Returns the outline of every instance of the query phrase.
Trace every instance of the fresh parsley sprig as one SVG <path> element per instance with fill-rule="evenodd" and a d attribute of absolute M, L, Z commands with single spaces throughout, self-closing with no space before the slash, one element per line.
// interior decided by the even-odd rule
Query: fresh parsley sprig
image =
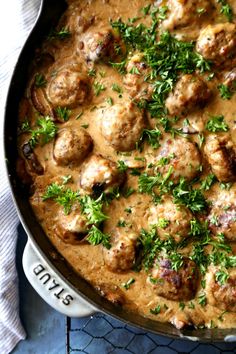
<path fill-rule="evenodd" d="M 95 245 L 102 244 L 105 248 L 109 249 L 111 248 L 110 239 L 110 235 L 104 233 L 94 225 L 92 225 L 92 226 L 88 233 L 86 240 L 93 245 Z"/>
<path fill-rule="evenodd" d="M 213 116 L 207 121 L 206 125 L 206 129 L 211 132 L 226 132 L 230 129 L 229 128 L 227 124 L 224 120 L 224 116 L 222 115 L 216 115 L 218 116 Z"/>
<path fill-rule="evenodd" d="M 29 122 L 26 120 L 22 123 L 21 130 L 22 132 L 26 132 L 31 134 L 29 141 L 30 146 L 33 148 L 38 144 L 44 145 L 53 140 L 56 134 L 58 129 L 51 117 L 47 116 L 45 117 L 41 117 L 37 119 L 36 124 L 36 126 L 33 130 L 30 126 Z"/>

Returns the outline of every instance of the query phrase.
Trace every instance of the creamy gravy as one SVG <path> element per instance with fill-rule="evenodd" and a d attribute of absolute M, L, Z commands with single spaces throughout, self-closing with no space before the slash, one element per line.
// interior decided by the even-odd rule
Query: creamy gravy
<path fill-rule="evenodd" d="M 196 108 L 179 114 L 180 118 L 174 125 L 175 129 L 182 129 L 184 120 L 188 119 L 186 124 L 189 129 L 188 134 L 173 137 L 162 130 L 159 149 L 154 149 L 144 142 L 142 152 L 134 148 L 127 152 L 118 152 L 103 134 L 101 129 L 106 111 L 119 104 L 123 106 L 131 100 L 124 77 L 103 58 L 96 60 L 86 54 L 87 43 L 98 33 L 111 30 L 109 19 L 115 21 L 120 17 L 125 24 L 131 18 L 139 18 L 135 24 L 143 23 L 147 26 L 151 26 L 151 19 L 149 15 L 144 16 L 141 9 L 147 5 L 168 6 L 166 17 L 159 25 L 162 31 L 167 29 L 178 38 L 188 41 L 197 39 L 202 28 L 227 21 L 224 15 L 220 14 L 220 5 L 212 1 L 208 15 L 201 19 L 194 15 L 194 21 L 180 10 L 188 7 L 190 12 L 194 10 L 191 1 L 157 1 L 152 3 L 145 0 L 135 0 L 128 2 L 124 0 L 99 0 L 69 1 L 69 6 L 58 25 L 57 31 L 63 28 L 68 30 L 70 35 L 64 39 L 52 38 L 43 44 L 36 59 L 33 64 L 25 96 L 22 100 L 19 112 L 19 127 L 27 118 L 31 127 L 35 127 L 39 114 L 52 116 L 58 128 L 58 134 L 65 129 L 71 128 L 76 131 L 86 131 L 91 137 L 93 145 L 79 163 L 59 163 L 55 159 L 55 138 L 44 145 L 37 143 L 33 151 L 43 172 L 37 173 L 31 161 L 22 152 L 22 146 L 29 141 L 31 132 L 19 134 L 19 173 L 23 181 L 32 185 L 31 205 L 40 223 L 53 244 L 77 272 L 95 287 L 103 289 L 104 284 L 121 296 L 119 301 L 129 311 L 134 311 L 158 321 L 171 323 L 180 328 L 186 325 L 226 328 L 236 327 L 236 308 L 230 303 L 236 301 L 236 291 L 235 268 L 230 267 L 231 290 L 227 290 L 226 301 L 227 305 L 219 307 L 212 294 L 214 290 L 210 278 L 219 267 L 211 264 L 206 272 L 206 276 L 199 273 L 194 294 L 188 299 L 173 300 L 172 295 L 161 296 L 157 288 L 163 285 L 153 284 L 148 280 L 150 275 L 154 277 L 152 267 L 146 272 L 143 268 L 138 272 L 131 269 L 111 270 L 104 259 L 104 246 L 100 245 L 93 246 L 87 242 L 65 242 L 58 229 L 64 214 L 62 206 L 51 199 L 43 200 L 42 196 L 53 181 L 62 184 L 62 176 L 72 176 L 64 186 L 75 191 L 79 189 L 82 194 L 90 194 L 81 188 L 80 176 L 91 156 L 98 154 L 116 163 L 122 160 L 129 167 L 138 169 L 142 173 L 146 172 L 151 174 L 150 163 L 155 164 L 165 155 L 162 149 L 169 141 L 180 140 L 184 151 L 185 141 L 198 144 L 200 154 L 200 170 L 196 175 L 204 179 L 217 168 L 211 160 L 213 152 L 206 156 L 205 145 L 209 136 L 215 133 L 216 137 L 224 137 L 232 141 L 231 156 L 226 148 L 221 146 L 225 160 L 235 164 L 229 159 L 236 159 L 233 153 L 236 140 L 235 130 L 236 112 L 236 94 L 229 99 L 222 99 L 217 86 L 225 81 L 225 74 L 234 70 L 234 62 L 227 63 L 214 66 L 214 59 L 210 71 L 199 75 L 211 92 L 209 100 L 202 106 L 196 101 Z M 136 191 L 128 197 L 121 196 L 117 199 L 113 199 L 109 205 L 104 204 L 103 211 L 108 217 L 103 226 L 103 232 L 111 235 L 111 245 L 113 246 L 114 230 L 118 228 L 120 233 L 136 235 L 136 241 L 142 229 L 149 230 L 151 224 L 157 223 L 159 216 L 151 195 L 138 192 L 138 176 L 129 173 L 133 170 L 129 169 L 125 172 L 125 188 L 131 187 Z M 70 110 L 69 119 L 60 123 L 55 115 L 55 106 L 48 96 L 50 84 L 61 70 L 69 65 L 76 71 L 82 72 L 89 88 L 81 104 L 64 105 Z M 234 194 L 236 189 L 234 185 L 222 197 L 222 204 L 217 206 L 220 193 L 224 192 L 220 187 L 220 182 L 234 182 L 235 175 L 225 179 L 220 177 L 209 190 L 203 192 L 206 200 L 213 202 L 206 213 L 197 213 L 191 216 L 203 220 L 211 213 L 212 217 L 219 215 L 229 192 L 230 211 L 236 209 Z M 230 129 L 226 132 L 209 133 L 205 127 L 211 116 L 224 116 L 224 120 Z M 229 221 L 230 236 L 225 242 L 235 248 L 236 235 L 231 235 L 236 230 L 235 219 Z M 144 115 L 144 127 L 150 130 L 155 128 L 159 119 L 153 119 L 147 111 Z M 191 150 L 189 155 L 183 151 L 183 171 L 188 164 L 194 163 L 195 156 Z M 35 77 L 39 72 L 47 82 L 35 88 Z M 193 245 L 191 243 L 180 251 L 187 256 L 191 255 Z M 188 17 L 183 25 L 176 25 L 176 16 Z M 104 89 L 96 95 L 94 85 L 103 85 Z M 199 297 L 203 293 L 206 297 L 205 305 L 199 304 Z M 134 281 L 127 290 L 121 285 L 127 283 L 132 277 Z M 199 9 L 211 2 L 205 1 L 194 1 L 199 4 Z M 183 91 L 187 109 L 190 101 L 185 96 L 189 94 Z M 113 84 L 118 85 L 123 92 L 115 92 Z M 160 313 L 153 314 L 153 309 L 160 305 Z M 204 133 L 205 141 L 200 146 L 199 138 Z M 229 1 L 234 13 L 236 13 L 235 2 Z M 221 163 L 220 172 L 228 166 Z M 214 76 L 207 80 L 211 72 L 215 72 Z M 171 111 L 173 99 L 169 95 Z M 119 221 L 123 221 L 123 226 L 117 227 Z M 221 158 L 219 147 L 217 157 Z M 189 286 L 183 282 L 182 287 Z M 202 286 L 204 279 L 207 285 Z M 31 96 L 36 94 L 36 100 Z M 178 164 L 173 169 L 180 168 Z M 164 196 L 164 201 L 170 197 Z M 182 220 L 176 220 L 178 225 Z M 222 289 L 227 285 L 221 284 Z M 209 246 L 209 253 L 213 249 Z"/>

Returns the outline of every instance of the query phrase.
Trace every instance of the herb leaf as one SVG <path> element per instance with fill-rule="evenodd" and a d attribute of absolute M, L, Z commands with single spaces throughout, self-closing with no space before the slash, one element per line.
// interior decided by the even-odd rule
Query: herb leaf
<path fill-rule="evenodd" d="M 70 110 L 66 107 L 57 107 L 56 110 L 55 110 L 59 118 L 63 120 L 64 121 L 68 121 L 69 119 L 70 113 L 71 115 L 71 110 Z"/>
<path fill-rule="evenodd" d="M 38 72 L 35 76 L 35 86 L 38 87 L 44 87 L 47 83 L 47 82 L 44 75 L 39 73 Z"/>
<path fill-rule="evenodd" d="M 229 130 L 229 128 L 227 124 L 224 120 L 224 116 L 223 115 L 220 115 L 216 116 L 212 116 L 210 120 L 209 119 L 206 125 L 206 129 L 211 132 L 225 132 Z"/>
<path fill-rule="evenodd" d="M 54 138 L 56 134 L 58 129 L 53 120 L 48 116 L 45 117 L 41 117 L 37 120 L 37 124 L 38 128 L 34 129 L 35 130 L 30 129 L 31 135 L 29 142 L 32 148 L 34 148 L 40 141 L 43 146 L 49 142 Z"/>
<path fill-rule="evenodd" d="M 110 235 L 104 233 L 100 230 L 94 225 L 92 225 L 92 226 L 88 233 L 87 241 L 93 245 L 95 245 L 102 244 L 105 248 L 109 249 L 111 248 L 110 239 Z"/>

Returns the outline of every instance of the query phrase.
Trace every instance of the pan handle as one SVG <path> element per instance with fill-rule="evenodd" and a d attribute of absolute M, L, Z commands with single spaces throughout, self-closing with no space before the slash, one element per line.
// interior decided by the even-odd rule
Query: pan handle
<path fill-rule="evenodd" d="M 69 317 L 75 317 L 79 318 L 91 315 L 98 311 L 81 297 L 60 278 L 53 269 L 48 266 L 48 265 L 33 247 L 32 243 L 28 239 L 23 255 L 23 268 L 26 276 L 31 285 L 42 298 L 51 306 L 56 310 Z"/>

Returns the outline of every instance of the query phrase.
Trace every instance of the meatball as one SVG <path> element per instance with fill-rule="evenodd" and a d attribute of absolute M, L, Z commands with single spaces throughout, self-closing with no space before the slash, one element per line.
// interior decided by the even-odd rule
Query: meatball
<path fill-rule="evenodd" d="M 158 261 L 155 268 L 153 268 L 151 275 L 152 279 L 151 283 L 153 287 L 156 294 L 170 300 L 179 301 L 186 301 L 190 300 L 195 297 L 196 292 L 198 284 L 198 271 L 195 263 L 187 258 L 183 258 L 183 263 L 181 267 L 178 271 L 172 269 L 172 265 L 171 260 L 167 259 L 162 259 Z"/>
<path fill-rule="evenodd" d="M 186 74 L 181 77 L 177 83 L 173 91 L 169 95 L 166 100 L 166 107 L 168 110 L 169 114 L 173 116 L 178 115 L 186 115 L 191 112 L 197 109 L 202 107 L 206 104 L 210 97 L 210 91 L 207 85 L 200 77 L 190 74 Z"/>
<path fill-rule="evenodd" d="M 87 155 L 91 151 L 93 143 L 92 139 L 86 131 L 82 130 L 73 130 L 69 128 L 65 128 L 59 132 L 54 145 L 54 157 L 58 165 L 65 166 L 71 164 L 76 165 L 80 164 Z"/>
<path fill-rule="evenodd" d="M 196 44 L 196 48 L 199 53 L 206 59 L 211 61 L 218 65 L 225 63 L 226 59 L 232 58 L 236 53 L 236 28 L 235 24 L 231 23 L 219 23 L 221 24 L 209 25 L 201 31 Z"/>
<path fill-rule="evenodd" d="M 153 91 L 153 88 L 151 84 L 147 80 L 148 76 L 150 73 L 150 69 L 148 69 L 147 65 L 143 59 L 143 55 L 139 53 L 133 56 L 128 63 L 127 68 L 127 73 L 124 78 L 124 84 L 131 97 L 139 100 L 142 99 L 150 99 L 152 95 Z"/>
<path fill-rule="evenodd" d="M 148 224 L 153 224 L 157 225 L 158 229 L 158 234 L 161 239 L 165 239 L 170 236 L 174 238 L 176 242 L 178 242 L 187 237 L 190 230 L 190 222 L 192 218 L 191 212 L 186 208 L 182 206 L 178 206 L 172 202 L 171 198 L 165 198 L 162 202 L 163 203 L 150 207 L 148 220 Z"/>
<path fill-rule="evenodd" d="M 217 274 L 218 270 L 213 266 L 209 271 L 206 276 L 206 291 L 208 303 L 224 311 L 231 311 L 236 312 L 236 269 L 229 270 L 229 277 L 225 284 L 221 284 L 217 279 Z"/>
<path fill-rule="evenodd" d="M 107 267 L 112 271 L 117 272 L 121 272 L 130 270 L 134 264 L 135 258 L 136 245 L 137 235 L 129 232 L 125 234 L 124 230 L 121 234 L 120 230 L 116 230 L 113 234 L 112 241 L 111 240 L 112 246 L 109 250 L 104 248 L 103 253 L 104 261 Z"/>
<path fill-rule="evenodd" d="M 205 154 L 213 172 L 216 176 L 219 181 L 223 182 L 227 182 L 235 180 L 236 172 L 236 153 L 234 145 L 228 134 L 223 136 L 215 135 L 211 135 L 207 137 L 206 142 L 204 149 Z"/>
<path fill-rule="evenodd" d="M 170 12 L 168 18 L 163 22 L 163 26 L 167 29 L 171 30 L 196 24 L 200 22 L 209 15 L 209 11 L 213 11 L 213 6 L 211 1 L 207 0 L 170 0 L 166 2 Z M 201 9 L 201 11 L 197 10 Z"/>
<path fill-rule="evenodd" d="M 103 136 L 110 146 L 111 145 L 116 151 L 130 151 L 134 149 L 141 136 L 143 130 L 145 126 L 144 117 L 142 112 L 131 102 L 127 103 L 113 105 L 105 110 L 102 118 L 101 127 L 101 131 Z"/>
<path fill-rule="evenodd" d="M 86 32 L 84 36 L 80 39 L 83 40 L 78 44 L 87 61 L 90 61 L 95 63 L 99 61 L 108 61 L 112 60 L 115 56 L 115 48 L 116 40 L 114 36 L 110 30 L 104 30 L 95 33 L 93 32 Z"/>
<path fill-rule="evenodd" d="M 122 183 L 124 179 L 124 175 L 117 169 L 117 165 L 112 161 L 108 159 L 104 158 L 100 155 L 93 155 L 85 164 L 82 169 L 80 177 L 80 186 L 86 191 L 90 193 L 95 193 L 98 191 L 105 191 L 109 192 L 110 188 L 118 187 Z"/>
<path fill-rule="evenodd" d="M 166 158 L 166 162 L 164 165 L 159 162 L 158 163 L 159 168 L 158 169 L 162 174 L 166 174 L 169 170 L 172 165 L 173 170 L 171 177 L 174 182 L 178 182 L 181 176 L 188 180 L 192 180 L 198 174 L 201 163 L 201 158 L 199 150 L 196 144 L 184 138 L 177 138 L 173 139 L 169 139 L 165 142 L 160 151 L 158 157 L 159 161 Z"/>
<path fill-rule="evenodd" d="M 71 14 L 65 19 L 65 23 L 63 27 L 68 28 L 68 30 L 72 33 L 76 33 L 74 34 L 80 35 L 86 31 L 94 22 L 95 17 L 94 16 L 88 17 L 81 16 L 79 9 L 75 9 L 72 14 Z"/>
<path fill-rule="evenodd" d="M 225 237 L 231 241 L 236 241 L 236 189 L 234 185 L 230 190 L 223 190 L 219 192 L 215 200 L 211 200 L 212 206 L 210 212 L 208 216 L 209 226 L 214 234 L 223 233 Z"/>
<path fill-rule="evenodd" d="M 55 225 L 55 231 L 58 236 L 63 240 L 63 242 L 70 244 L 76 244 L 82 241 L 86 235 L 88 231 L 87 220 L 85 216 L 81 214 L 81 212 L 79 208 L 78 207 L 73 209 L 71 213 L 67 216 L 63 211 L 59 212 Z"/>
<path fill-rule="evenodd" d="M 47 95 L 49 100 L 54 107 L 63 107 L 74 108 L 78 105 L 83 104 L 87 98 L 89 85 L 88 84 L 88 78 L 79 71 L 72 70 L 72 68 L 65 68 L 57 72 L 56 76 L 52 78 L 47 87 Z"/>

